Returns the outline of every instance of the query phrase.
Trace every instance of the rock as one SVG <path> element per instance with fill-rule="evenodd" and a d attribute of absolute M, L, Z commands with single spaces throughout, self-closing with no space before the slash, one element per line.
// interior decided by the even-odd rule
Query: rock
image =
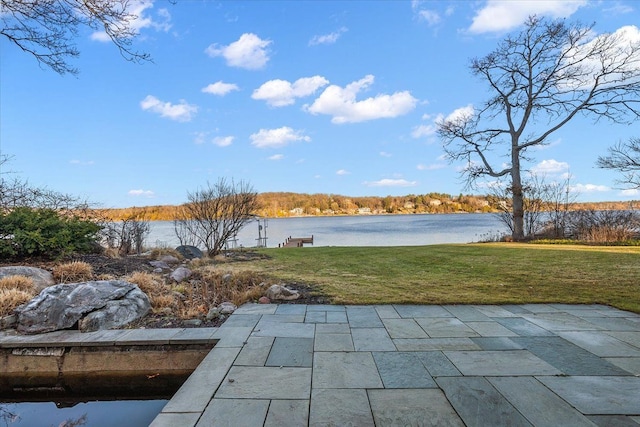
<path fill-rule="evenodd" d="M 294 300 L 300 298 L 298 291 L 289 289 L 282 285 L 273 284 L 266 292 L 266 297 L 272 301 L 277 300 Z"/>
<path fill-rule="evenodd" d="M 149 264 L 156 269 L 160 269 L 160 271 L 167 269 L 171 269 L 170 265 L 164 261 L 160 261 L 156 260 L 154 261 L 149 261 Z"/>
<path fill-rule="evenodd" d="M 233 313 L 237 308 L 237 306 L 230 302 L 223 302 L 218 306 L 219 312 L 222 315 L 228 315 Z"/>
<path fill-rule="evenodd" d="M 183 322 L 184 326 L 189 327 L 198 327 L 202 325 L 202 320 L 198 319 L 188 319 Z"/>
<path fill-rule="evenodd" d="M 177 251 L 183 256 L 187 259 L 202 258 L 204 255 L 202 251 L 198 248 L 194 246 L 187 245 L 184 245 L 176 247 L 176 251 Z"/>
<path fill-rule="evenodd" d="M 17 321 L 17 317 L 15 314 L 11 314 L 11 315 L 0 317 L 0 330 L 3 330 L 12 328 L 16 325 Z"/>
<path fill-rule="evenodd" d="M 228 283 L 232 280 L 233 276 L 231 273 L 227 273 L 222 276 L 222 280 L 224 283 Z"/>
<path fill-rule="evenodd" d="M 163 262 L 167 264 L 171 264 L 176 265 L 180 263 L 180 261 L 177 257 L 170 255 L 164 255 L 158 260 L 161 262 Z"/>
<path fill-rule="evenodd" d="M 0 278 L 17 275 L 21 276 L 25 276 L 32 279 L 35 287 L 38 292 L 49 286 L 54 285 L 55 281 L 52 274 L 48 271 L 40 268 L 21 266 L 8 266 L 4 267 L 0 267 Z"/>
<path fill-rule="evenodd" d="M 48 287 L 33 299 L 15 310 L 18 319 L 17 328 L 18 332 L 29 334 L 34 334 L 72 328 L 78 323 L 78 327 L 85 331 L 121 327 L 147 314 L 150 309 L 150 303 L 148 297 L 134 284 L 120 280 L 103 280 L 69 284 L 61 284 Z"/>
<path fill-rule="evenodd" d="M 220 315 L 220 310 L 216 307 L 212 307 L 209 311 L 205 318 L 209 321 L 210 321 L 219 317 Z"/>
<path fill-rule="evenodd" d="M 170 278 L 175 281 L 179 283 L 185 280 L 191 276 L 193 272 L 189 269 L 183 266 L 179 267 L 170 274 Z"/>
<path fill-rule="evenodd" d="M 270 304 L 271 302 L 269 298 L 265 296 L 263 296 L 257 301 L 261 304 Z"/>

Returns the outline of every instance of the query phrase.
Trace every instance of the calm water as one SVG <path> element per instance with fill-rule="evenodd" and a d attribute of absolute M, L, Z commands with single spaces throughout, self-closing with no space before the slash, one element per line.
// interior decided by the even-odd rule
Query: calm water
<path fill-rule="evenodd" d="M 490 235 L 505 234 L 506 228 L 494 214 L 439 214 L 437 215 L 387 215 L 323 217 L 303 217 L 268 219 L 266 231 L 268 247 L 276 247 L 288 237 L 307 237 L 314 236 L 314 246 L 409 246 L 448 243 L 467 243 L 485 239 Z M 169 221 L 151 222 L 151 232 L 147 240 L 147 246 L 165 246 L 173 247 L 179 244 L 173 229 L 173 223 Z M 256 246 L 259 226 L 265 222 L 252 221 L 237 236 L 239 245 L 247 247 Z"/>

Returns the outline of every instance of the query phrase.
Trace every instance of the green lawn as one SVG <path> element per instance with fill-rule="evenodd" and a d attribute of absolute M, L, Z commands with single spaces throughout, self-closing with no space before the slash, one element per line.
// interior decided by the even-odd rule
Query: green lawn
<path fill-rule="evenodd" d="M 401 247 L 319 247 L 261 250 L 269 259 L 238 264 L 236 268 L 259 270 L 275 278 L 315 285 L 320 292 L 330 298 L 333 303 L 352 304 L 452 304 L 565 303 L 606 304 L 640 313 L 640 247 L 598 247 L 492 243 L 486 244 L 444 245 Z"/>

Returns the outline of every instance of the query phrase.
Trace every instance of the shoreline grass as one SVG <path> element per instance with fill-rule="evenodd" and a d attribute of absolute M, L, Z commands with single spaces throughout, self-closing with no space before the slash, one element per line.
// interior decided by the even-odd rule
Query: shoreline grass
<path fill-rule="evenodd" d="M 285 249 L 264 249 L 259 251 L 270 259 L 240 263 L 233 268 L 258 270 L 280 280 L 314 285 L 335 304 L 509 304 L 537 303 L 604 304 L 640 313 L 640 247 L 552 245 L 539 245 L 508 243 L 483 243 L 479 244 L 437 245 L 401 247 L 317 247 Z"/>

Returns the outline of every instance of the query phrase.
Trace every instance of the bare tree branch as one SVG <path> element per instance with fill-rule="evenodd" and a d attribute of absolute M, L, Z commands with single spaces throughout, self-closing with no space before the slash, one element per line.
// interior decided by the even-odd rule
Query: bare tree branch
<path fill-rule="evenodd" d="M 600 156 L 597 161 L 596 165 L 600 168 L 616 170 L 622 173 L 623 177 L 616 182 L 625 185 L 629 185 L 636 189 L 640 188 L 640 138 L 632 138 L 628 141 L 624 142 L 619 142 L 613 146 L 608 148 L 608 156 Z"/>

